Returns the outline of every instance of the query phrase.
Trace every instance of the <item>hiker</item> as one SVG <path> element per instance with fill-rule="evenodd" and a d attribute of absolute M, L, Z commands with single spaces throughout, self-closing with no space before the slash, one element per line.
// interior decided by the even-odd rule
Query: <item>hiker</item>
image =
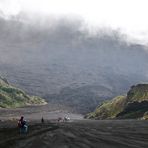
<path fill-rule="evenodd" d="M 41 121 L 41 123 L 44 123 L 44 118 L 42 116 Z"/>
<path fill-rule="evenodd" d="M 26 120 L 25 121 L 23 116 L 21 116 L 20 120 L 18 122 L 18 126 L 20 129 L 20 133 L 27 133 L 28 129 L 28 128 Z"/>

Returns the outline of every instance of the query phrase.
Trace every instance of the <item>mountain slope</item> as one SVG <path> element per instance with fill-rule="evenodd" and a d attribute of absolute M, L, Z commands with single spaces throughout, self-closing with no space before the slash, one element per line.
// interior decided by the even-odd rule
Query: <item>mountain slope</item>
<path fill-rule="evenodd" d="M 0 68 L 1 74 L 9 80 L 13 84 L 19 88 L 25 90 L 28 94 L 40 96 L 44 98 L 46 95 L 46 100 L 50 103 L 54 101 L 57 105 L 62 103 L 76 110 L 79 106 L 79 111 L 91 112 L 103 99 L 107 99 L 126 93 L 128 89 L 131 85 L 148 81 L 148 73 L 147 69 L 148 65 L 148 56 L 147 47 L 139 44 L 127 42 L 121 33 L 116 30 L 111 30 L 107 28 L 103 29 L 98 29 L 95 34 L 92 34 L 86 29 L 84 24 L 78 20 L 71 21 L 67 19 L 57 20 L 51 20 L 47 18 L 44 23 L 28 22 L 28 20 L 23 20 L 19 14 L 19 17 L 6 19 L 0 17 Z M 61 92 L 66 89 L 72 93 Z M 104 89 L 99 88 L 95 88 L 96 86 L 100 86 Z M 94 88 L 96 90 L 96 92 L 93 92 Z M 97 90 L 99 94 L 98 96 Z"/>
<path fill-rule="evenodd" d="M 63 89 L 58 93 L 60 94 L 55 94 L 44 96 L 45 99 L 51 98 L 50 101 L 52 103 L 57 104 L 61 104 L 68 107 L 72 108 L 72 111 L 79 113 L 85 114 L 89 111 L 91 111 L 95 108 L 93 107 L 96 106 L 102 101 L 105 100 L 110 97 L 114 96 L 114 92 L 112 90 L 102 86 L 96 85 L 89 85 L 85 86 L 76 88 L 72 88 L 68 87 Z"/>
<path fill-rule="evenodd" d="M 147 117 L 148 105 L 148 84 L 139 84 L 135 86 L 132 86 L 130 90 L 128 91 L 127 96 L 119 96 L 109 101 L 103 102 L 102 105 L 98 106 L 95 111 L 87 115 L 86 114 L 86 118 L 104 119 L 117 118 L 140 118 L 144 116 L 145 119 Z"/>
<path fill-rule="evenodd" d="M 20 107 L 28 105 L 39 105 L 46 104 L 46 102 L 42 98 L 34 96 L 30 96 L 28 95 L 23 91 L 22 90 L 15 87 L 9 84 L 7 80 L 4 78 L 0 77 L 0 107 L 5 108 Z"/>
<path fill-rule="evenodd" d="M 126 97 L 124 96 L 118 96 L 111 100 L 103 102 L 100 106 L 98 106 L 94 112 L 90 113 L 87 116 L 86 114 L 86 118 L 91 118 L 102 119 L 111 118 L 115 118 L 117 114 L 121 112 L 124 108 L 126 103 Z"/>

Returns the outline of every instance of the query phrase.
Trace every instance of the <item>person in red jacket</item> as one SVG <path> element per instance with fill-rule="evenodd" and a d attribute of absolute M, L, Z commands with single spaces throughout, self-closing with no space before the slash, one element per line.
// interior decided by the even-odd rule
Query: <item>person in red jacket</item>
<path fill-rule="evenodd" d="M 27 133 L 28 129 L 28 125 L 27 127 L 26 119 L 25 121 L 23 116 L 22 115 L 18 122 L 18 126 L 20 129 L 20 133 Z"/>

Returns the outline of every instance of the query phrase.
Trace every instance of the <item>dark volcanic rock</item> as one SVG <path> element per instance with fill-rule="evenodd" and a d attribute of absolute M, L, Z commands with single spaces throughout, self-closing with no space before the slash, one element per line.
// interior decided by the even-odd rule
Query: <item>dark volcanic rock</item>
<path fill-rule="evenodd" d="M 132 86 L 130 90 L 128 91 L 127 96 L 122 97 L 120 96 L 106 102 L 102 103 L 102 105 L 98 106 L 95 111 L 87 115 L 86 114 L 86 118 L 95 118 L 99 119 L 112 118 L 131 118 L 133 119 L 138 118 L 142 118 L 144 115 L 148 110 L 148 84 L 139 84 L 135 86 Z"/>

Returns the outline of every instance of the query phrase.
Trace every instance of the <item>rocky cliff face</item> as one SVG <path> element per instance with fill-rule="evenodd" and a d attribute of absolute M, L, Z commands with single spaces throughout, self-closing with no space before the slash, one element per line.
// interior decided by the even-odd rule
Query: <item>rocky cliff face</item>
<path fill-rule="evenodd" d="M 0 108 L 7 108 L 20 107 L 28 105 L 41 105 L 46 104 L 45 100 L 39 97 L 34 96 L 30 96 L 28 95 L 23 91 L 22 90 L 15 87 L 9 84 L 7 80 L 4 78 L 0 77 Z"/>
<path fill-rule="evenodd" d="M 123 119 L 128 118 L 142 118 L 142 116 L 145 120 L 147 118 L 148 104 L 148 84 L 139 84 L 135 86 L 132 86 L 130 90 L 128 91 L 127 96 L 119 96 L 113 99 L 102 103 L 102 105 L 98 106 L 95 111 L 87 115 L 86 114 L 86 118 L 104 119 L 117 118 Z"/>

